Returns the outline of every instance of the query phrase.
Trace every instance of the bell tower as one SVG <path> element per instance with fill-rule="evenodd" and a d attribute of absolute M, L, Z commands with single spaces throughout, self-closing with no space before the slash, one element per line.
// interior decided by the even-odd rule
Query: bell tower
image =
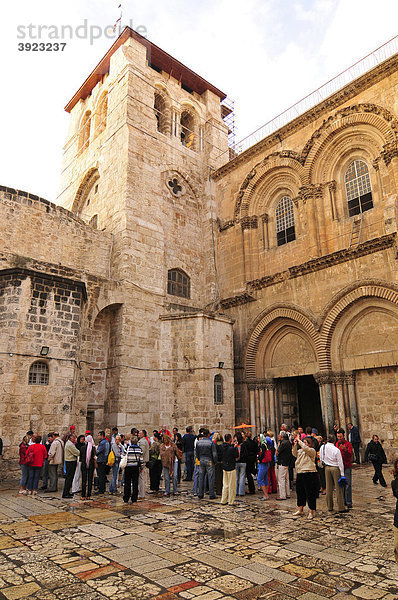
<path fill-rule="evenodd" d="M 120 425 L 138 423 L 151 427 L 159 423 L 202 424 L 209 418 L 209 423 L 233 425 L 233 385 L 231 371 L 223 372 L 224 394 L 231 406 L 218 406 L 214 399 L 214 376 L 219 375 L 219 363 L 232 368 L 232 329 L 229 320 L 208 311 L 215 304 L 217 287 L 213 235 L 215 213 L 210 174 L 228 160 L 228 128 L 223 119 L 225 94 L 152 43 L 127 27 L 66 106 L 71 116 L 58 201 L 90 227 L 112 234 L 112 250 L 96 310 L 87 315 L 90 332 L 83 341 L 82 354 L 87 365 L 98 365 L 93 373 L 89 366 L 84 367 L 78 393 L 91 395 L 87 409 L 95 420 Z M 194 398 L 193 406 L 187 407 L 186 397 Z"/>

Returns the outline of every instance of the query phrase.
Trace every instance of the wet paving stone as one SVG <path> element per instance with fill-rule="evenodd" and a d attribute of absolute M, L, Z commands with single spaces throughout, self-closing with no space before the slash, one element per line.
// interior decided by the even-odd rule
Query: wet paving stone
<path fill-rule="evenodd" d="M 294 495 L 280 508 L 273 495 L 268 503 L 261 503 L 258 496 L 247 496 L 236 507 L 220 506 L 219 501 L 197 500 L 183 484 L 181 495 L 175 498 L 151 497 L 134 505 L 125 506 L 120 496 L 99 496 L 92 501 L 62 500 L 59 493 L 51 497 L 39 494 L 37 499 L 20 496 L 12 489 L 0 490 L 0 600 L 28 598 L 35 600 L 105 600 L 111 598 L 121 600 L 246 600 L 257 599 L 280 600 L 343 600 L 350 599 L 398 600 L 398 567 L 393 558 L 392 524 L 394 503 L 390 490 L 373 489 L 369 467 L 354 468 L 354 509 L 345 515 L 327 514 L 324 496 L 319 501 L 318 514 L 314 520 L 294 517 L 295 505 Z"/>

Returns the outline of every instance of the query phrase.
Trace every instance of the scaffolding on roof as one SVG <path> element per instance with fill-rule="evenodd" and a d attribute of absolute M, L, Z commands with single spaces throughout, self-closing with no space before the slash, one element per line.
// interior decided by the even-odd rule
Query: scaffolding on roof
<path fill-rule="evenodd" d="M 398 35 L 397 35 L 375 50 L 367 55 L 339 74 L 303 98 L 244 138 L 230 145 L 229 155 L 230 159 L 246 150 L 307 111 L 362 75 L 391 57 L 398 52 Z M 231 157 L 231 149 L 234 153 Z"/>

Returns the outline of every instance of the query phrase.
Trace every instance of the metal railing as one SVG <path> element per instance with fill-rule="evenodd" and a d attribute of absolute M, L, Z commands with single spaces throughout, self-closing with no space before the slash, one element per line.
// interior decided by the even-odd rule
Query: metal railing
<path fill-rule="evenodd" d="M 336 92 L 362 75 L 398 52 L 398 35 L 397 35 L 384 44 L 361 59 L 341 73 L 334 77 L 314 91 L 309 94 L 296 103 L 232 146 L 233 150 L 238 154 L 244 151 L 250 147 L 285 125 Z"/>

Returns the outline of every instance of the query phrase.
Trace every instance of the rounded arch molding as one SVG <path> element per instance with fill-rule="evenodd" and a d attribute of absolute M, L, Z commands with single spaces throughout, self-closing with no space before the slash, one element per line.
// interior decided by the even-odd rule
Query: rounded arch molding
<path fill-rule="evenodd" d="M 372 129 L 377 131 L 386 144 L 394 143 L 397 138 L 398 123 L 394 116 L 387 110 L 377 105 L 369 104 L 361 104 L 344 108 L 337 112 L 323 123 L 323 124 L 311 137 L 303 149 L 301 156 L 304 166 L 304 183 L 308 184 L 312 183 L 314 166 L 318 157 L 329 143 L 336 133 L 353 126 L 362 125 L 367 126 L 370 133 Z"/>
<path fill-rule="evenodd" d="M 363 282 L 343 295 L 337 300 L 327 306 L 322 321 L 323 321 L 319 336 L 321 347 L 321 351 L 319 357 L 319 366 L 320 370 L 331 370 L 332 366 L 331 353 L 330 349 L 332 336 L 338 322 L 341 317 L 354 303 L 363 298 L 369 298 L 373 297 L 386 300 L 394 304 L 398 305 L 398 289 L 393 288 L 386 282 Z"/>
<path fill-rule="evenodd" d="M 271 170 L 283 167 L 291 169 L 296 175 L 299 181 L 303 181 L 304 174 L 304 170 L 301 162 L 300 155 L 292 151 L 282 151 L 273 153 L 267 156 L 250 171 L 243 182 L 238 193 L 235 203 L 235 209 L 234 213 L 236 218 L 248 216 L 250 204 L 252 199 L 255 194 L 258 187 Z"/>
<path fill-rule="evenodd" d="M 271 308 L 260 315 L 248 336 L 248 340 L 246 345 L 244 365 L 245 369 L 245 375 L 247 379 L 254 379 L 257 377 L 256 368 L 256 360 L 258 347 L 266 329 L 270 324 L 278 319 L 284 320 L 285 324 L 296 325 L 307 334 L 313 345 L 313 346 L 318 357 L 321 349 L 319 335 L 317 330 L 315 321 L 312 317 L 296 307 L 286 305 Z"/>
<path fill-rule="evenodd" d="M 76 215 L 78 215 L 79 211 L 84 203 L 87 195 L 90 190 L 95 182 L 99 179 L 100 176 L 97 165 L 89 169 L 84 176 L 77 190 L 72 207 L 72 212 Z"/>

